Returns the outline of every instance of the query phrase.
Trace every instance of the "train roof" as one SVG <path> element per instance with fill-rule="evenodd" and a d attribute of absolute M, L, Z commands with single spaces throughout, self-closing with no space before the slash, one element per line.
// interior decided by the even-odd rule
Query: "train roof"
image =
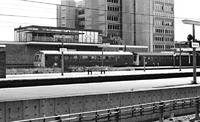
<path fill-rule="evenodd" d="M 137 55 L 146 56 L 169 56 L 178 55 L 181 53 L 167 52 L 152 52 L 154 53 L 146 52 L 140 52 L 142 53 L 137 53 Z M 182 52 L 181 55 L 189 55 L 189 53 Z"/>
<path fill-rule="evenodd" d="M 64 51 L 64 54 L 73 55 L 102 55 L 102 51 Z M 106 55 L 134 55 L 130 52 L 128 52 L 116 51 L 118 52 L 110 51 L 103 51 L 103 54 Z M 60 55 L 61 53 L 61 51 L 46 50 L 40 50 L 39 53 L 45 54 L 49 55 L 47 54 L 52 55 L 50 54 L 55 55 Z"/>
<path fill-rule="evenodd" d="M 0 45 L 1 48 L 2 46 L 2 48 L 7 46 L 5 45 Z"/>

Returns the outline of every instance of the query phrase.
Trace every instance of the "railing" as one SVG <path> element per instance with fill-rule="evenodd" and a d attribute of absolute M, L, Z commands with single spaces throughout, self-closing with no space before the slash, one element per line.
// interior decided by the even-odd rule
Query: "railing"
<path fill-rule="evenodd" d="M 195 108 L 194 109 L 193 113 L 195 113 L 195 118 L 199 118 L 199 107 L 200 97 L 191 97 L 193 98 L 178 99 L 151 103 L 135 105 L 122 107 L 118 107 L 109 109 L 106 109 L 94 111 L 85 112 L 77 113 L 62 115 L 58 115 L 54 116 L 37 118 L 24 120 L 12 121 L 15 122 L 34 122 L 38 121 L 49 122 L 62 122 L 67 121 L 80 122 L 89 121 L 87 122 L 93 121 L 97 122 L 99 121 L 103 122 L 102 121 L 108 122 L 106 121 L 113 121 L 117 122 L 124 119 L 132 118 L 136 117 L 141 116 L 156 114 L 158 115 L 157 120 L 160 120 L 158 121 L 163 122 L 164 114 L 166 112 L 170 112 L 176 110 L 191 108 Z"/>

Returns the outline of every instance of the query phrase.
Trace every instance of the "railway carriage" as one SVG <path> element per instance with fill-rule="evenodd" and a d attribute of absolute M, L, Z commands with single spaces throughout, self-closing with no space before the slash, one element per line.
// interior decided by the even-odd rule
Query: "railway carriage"
<path fill-rule="evenodd" d="M 95 66 L 112 66 L 110 67 L 119 66 L 143 66 L 145 61 L 145 66 L 179 66 L 180 61 L 179 57 L 180 59 L 179 53 L 150 53 L 139 53 L 125 52 L 121 52 L 103 51 L 105 52 L 99 51 L 64 51 L 64 64 L 65 68 L 72 66 L 82 66 L 86 67 Z M 34 66 L 39 67 L 61 67 L 61 52 L 59 51 L 42 50 L 37 53 L 36 54 L 34 58 Z M 184 66 L 192 66 L 192 55 L 188 53 L 181 53 L 181 65 Z M 199 59 L 200 61 L 200 58 L 197 54 L 197 66 L 199 66 L 200 64 Z M 102 59 L 103 56 L 103 61 Z"/>
<path fill-rule="evenodd" d="M 175 53 L 175 54 L 171 52 L 167 53 L 138 53 L 134 54 L 134 64 L 137 66 L 143 66 L 145 61 L 145 65 L 148 66 L 171 66 L 175 65 L 178 66 L 180 62 L 180 57 L 179 53 Z M 191 55 L 188 53 L 181 53 L 181 65 L 186 66 L 191 66 L 192 64 L 192 55 Z M 199 55 L 197 58 L 199 59 Z"/>
<path fill-rule="evenodd" d="M 130 52 L 113 52 L 103 51 L 105 52 L 97 51 L 64 51 L 64 63 L 65 67 L 74 66 L 102 66 L 103 63 L 103 66 L 129 66 L 133 65 L 133 54 Z M 41 50 L 37 53 L 36 54 L 34 58 L 34 66 L 39 67 L 61 67 L 61 55 L 62 55 L 60 51 Z M 102 58 L 103 56 L 103 60 L 102 62 Z"/>

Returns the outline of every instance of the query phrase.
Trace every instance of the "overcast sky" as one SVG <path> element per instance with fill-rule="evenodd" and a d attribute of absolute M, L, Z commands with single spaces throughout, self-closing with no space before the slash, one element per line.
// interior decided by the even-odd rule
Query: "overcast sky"
<path fill-rule="evenodd" d="M 14 39 L 14 28 L 16 28 L 20 26 L 37 25 L 52 26 L 56 26 L 56 5 L 38 3 L 28 2 L 25 0 L 0 0 L 0 32 L 1 36 L 0 37 L 0 41 L 13 41 Z M 175 41 L 186 41 L 186 38 L 189 33 L 192 33 L 192 26 L 190 25 L 184 25 L 182 22 L 183 19 L 190 19 L 200 21 L 200 15 L 198 12 L 200 8 L 199 6 L 200 4 L 200 0 L 174 0 L 175 2 Z M 33 0 L 35 1 L 47 3 L 59 4 L 61 0 Z M 200 27 L 196 27 L 196 38 L 200 40 Z"/>

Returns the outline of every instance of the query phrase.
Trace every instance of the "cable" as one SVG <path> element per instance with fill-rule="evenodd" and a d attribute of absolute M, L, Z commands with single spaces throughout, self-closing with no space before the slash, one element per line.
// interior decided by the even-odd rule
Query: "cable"
<path fill-rule="evenodd" d="M 44 4 L 51 5 L 61 6 L 68 7 L 76 8 L 78 7 L 66 5 L 62 5 L 53 3 L 41 2 L 30 0 L 19 0 L 17 1 L 22 1 L 36 3 Z M 156 15 L 142 14 L 137 13 L 125 12 L 119 11 L 119 13 L 129 14 L 142 15 L 150 16 L 154 16 Z M 89 8 L 83 7 L 83 9 L 95 10 L 104 11 L 109 11 L 107 10 L 95 8 Z M 191 18 L 177 17 L 172 17 L 172 18 L 176 19 L 174 18 L 183 19 L 187 19 L 200 20 L 200 18 Z"/>
<path fill-rule="evenodd" d="M 16 15 L 12 15 L 0 14 L 0 16 L 5 16 L 18 17 L 22 17 L 33 18 L 48 19 L 58 19 L 56 18 L 41 17 L 37 17 L 29 16 Z M 20 1 L 31 2 L 43 4 L 55 5 L 59 5 L 60 4 L 55 4 L 42 2 L 38 2 L 30 0 L 17 0 Z M 147 23 L 122 23 L 125 24 L 132 24 L 130 25 L 137 24 L 142 24 L 145 25 L 143 24 L 151 25 Z M 135 13 L 136 15 L 151 16 L 155 16 L 155 15 L 141 14 Z M 86 8 L 84 9 L 96 10 L 100 10 L 102 9 L 94 9 L 90 8 Z M 77 7 L 71 6 L 62 5 L 60 6 L 71 7 L 75 8 Z M 125 13 L 128 14 L 135 14 L 133 13 Z M 178 19 L 180 19 L 177 17 L 172 17 Z M 98 21 L 100 23 L 105 21 Z M 74 19 L 65 19 L 68 20 L 72 20 Z M 128 32 L 132 32 L 130 31 L 125 31 Z M 107 10 L 102 10 L 104 11 L 105 11 Z M 183 18 L 179 18 L 181 19 L 183 19 Z M 77 21 L 79 20 L 74 20 L 76 21 Z M 162 25 L 161 27 L 163 27 Z"/>
<path fill-rule="evenodd" d="M 36 3 L 44 4 L 51 5 L 62 6 L 66 7 L 77 8 L 76 6 L 64 5 L 52 3 L 42 2 L 35 1 L 29 0 L 19 0 L 17 1 L 22 1 Z M 119 13 L 129 14 L 142 15 L 150 16 L 154 16 L 156 15 L 142 14 L 137 13 L 125 12 L 119 11 Z M 104 11 L 107 12 L 108 10 L 101 9 L 95 8 L 91 8 L 83 7 L 83 9 L 96 10 L 100 11 Z"/>
<path fill-rule="evenodd" d="M 4 16 L 15 17 L 21 17 L 30 18 L 34 18 L 47 19 L 55 19 L 57 18 L 44 17 L 30 16 L 18 15 L 4 14 L 0 14 L 0 16 Z"/>
<path fill-rule="evenodd" d="M 41 2 L 29 0 L 17 0 L 20 1 L 29 2 L 43 4 L 51 5 L 62 6 L 76 8 L 78 7 L 66 5 L 62 5 L 53 3 Z M 134 13 L 126 12 L 122 12 L 120 13 L 131 14 L 139 15 L 150 16 L 156 16 L 154 15 L 144 14 Z M 174 18 L 181 19 L 191 19 L 200 20 L 198 17 L 198 19 L 196 18 L 190 18 L 176 17 L 172 17 L 172 18 L 176 19 Z M 86 9 L 95 10 L 104 11 L 108 11 L 106 10 L 94 8 L 83 8 Z"/>
<path fill-rule="evenodd" d="M 53 3 L 40 2 L 29 0 L 17 0 L 20 1 L 29 2 L 42 4 L 53 5 L 60 6 L 71 7 L 76 8 L 78 7 L 66 5 L 53 4 Z M 83 8 L 85 9 L 96 10 L 102 11 L 106 11 L 108 10 L 104 10 L 93 8 Z M 141 14 L 136 13 L 135 14 L 138 15 L 151 16 L 157 16 L 155 15 Z M 130 12 L 126 13 L 128 12 L 123 12 L 121 13 L 129 14 L 133 14 L 135 13 L 128 13 Z M 174 17 L 172 18 L 176 18 L 178 17 Z M 184 18 L 179 18 L 182 19 Z M 120 11 L 119 10 L 119 12 L 120 12 Z M 119 18 L 120 18 L 120 17 L 119 16 Z M 75 19 L 75 21 L 76 21 L 76 20 Z"/>

